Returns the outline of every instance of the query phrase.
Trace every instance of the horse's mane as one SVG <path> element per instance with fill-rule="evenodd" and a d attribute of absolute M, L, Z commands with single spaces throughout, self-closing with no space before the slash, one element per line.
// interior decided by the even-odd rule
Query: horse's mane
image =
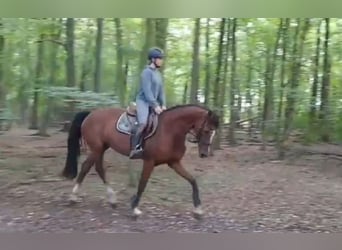
<path fill-rule="evenodd" d="M 167 109 L 163 112 L 161 113 L 161 117 L 162 116 L 170 111 L 171 111 L 187 107 L 196 107 L 204 110 L 210 112 L 211 115 L 210 115 L 213 122 L 216 127 L 220 126 L 219 125 L 219 116 L 214 112 L 205 106 L 198 104 L 179 104 L 181 105 L 176 105 L 171 107 Z"/>
<path fill-rule="evenodd" d="M 180 105 L 176 105 L 169 108 L 164 111 L 165 112 L 170 111 L 181 108 L 188 107 L 198 107 L 208 111 L 210 110 L 206 107 L 202 105 L 198 104 L 178 104 Z"/>

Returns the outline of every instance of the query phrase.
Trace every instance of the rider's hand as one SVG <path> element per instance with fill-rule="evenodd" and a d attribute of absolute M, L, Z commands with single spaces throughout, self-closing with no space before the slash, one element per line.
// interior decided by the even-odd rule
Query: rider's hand
<path fill-rule="evenodd" d="M 163 111 L 167 109 L 166 106 L 162 106 L 162 109 Z"/>
<path fill-rule="evenodd" d="M 163 111 L 160 106 L 158 106 L 154 108 L 154 111 L 158 114 L 159 114 Z"/>

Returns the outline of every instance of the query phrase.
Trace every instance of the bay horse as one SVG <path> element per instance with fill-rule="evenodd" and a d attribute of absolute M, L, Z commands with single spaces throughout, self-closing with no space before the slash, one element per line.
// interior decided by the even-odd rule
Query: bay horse
<path fill-rule="evenodd" d="M 131 207 L 134 216 L 139 216 L 142 212 L 138 207 L 142 194 L 155 166 L 166 164 L 182 177 L 190 183 L 192 187 L 192 197 L 194 209 L 193 214 L 195 218 L 201 217 L 203 213 L 201 206 L 201 202 L 197 183 L 195 179 L 183 166 L 181 161 L 186 151 L 186 147 L 185 143 L 187 134 L 191 133 L 195 136 L 198 147 L 198 152 L 200 157 L 207 157 L 209 153 L 209 147 L 212 143 L 215 132 L 219 125 L 219 116 L 209 109 L 200 105 L 187 104 L 183 105 L 178 105 L 167 109 L 158 115 L 150 113 L 149 120 L 150 122 L 145 131 L 143 145 L 144 149 L 143 154 L 140 159 L 143 160 L 143 168 L 141 174 L 137 191 L 131 200 Z M 123 155 L 128 156 L 131 148 L 130 137 L 136 118 L 136 109 L 110 108 L 102 108 L 91 111 L 83 111 L 76 114 L 71 124 L 68 136 L 67 156 L 65 166 L 62 172 L 62 176 L 71 179 L 77 178 L 70 197 L 71 202 L 78 199 L 77 194 L 82 183 L 86 175 L 94 164 L 96 171 L 106 187 L 109 202 L 114 208 L 117 202 L 115 193 L 108 183 L 106 175 L 106 171 L 103 167 L 103 157 L 106 150 L 110 148 Z M 78 175 L 77 164 L 80 153 L 80 140 L 87 144 L 88 152 L 87 157 L 83 163 Z"/>

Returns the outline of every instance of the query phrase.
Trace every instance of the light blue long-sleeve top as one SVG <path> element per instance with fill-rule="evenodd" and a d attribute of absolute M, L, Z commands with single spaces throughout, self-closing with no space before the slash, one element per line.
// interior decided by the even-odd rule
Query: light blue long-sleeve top
<path fill-rule="evenodd" d="M 136 101 L 141 100 L 147 103 L 150 107 L 154 108 L 159 105 L 160 106 L 166 106 L 165 94 L 163 80 L 162 81 L 162 76 L 159 70 L 148 65 L 144 69 L 141 74 L 140 82 L 140 86 L 137 94 Z"/>

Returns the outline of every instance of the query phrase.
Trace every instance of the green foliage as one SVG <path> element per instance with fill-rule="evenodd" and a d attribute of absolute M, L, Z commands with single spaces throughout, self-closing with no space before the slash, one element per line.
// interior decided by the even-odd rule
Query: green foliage
<path fill-rule="evenodd" d="M 90 91 L 81 91 L 75 87 L 57 87 L 53 86 L 39 89 L 40 93 L 58 102 L 66 104 L 69 102 L 73 102 L 77 104 L 77 108 L 82 109 L 90 109 L 102 107 L 117 106 L 119 105 L 118 97 L 111 93 L 97 93 Z"/>
<path fill-rule="evenodd" d="M 105 18 L 102 57 L 102 80 L 99 93 L 93 93 L 96 25 L 95 18 L 75 18 L 75 65 L 76 77 L 75 88 L 67 88 L 65 64 L 67 53 L 64 46 L 65 40 L 65 19 L 39 18 L 2 18 L 3 27 L 2 32 L 5 38 L 5 47 L 3 57 L 3 86 L 6 91 L 6 100 L 14 115 L 21 115 L 23 107 L 32 108 L 33 88 L 35 81 L 35 67 L 37 59 L 37 41 L 41 32 L 47 35 L 47 43 L 43 66 L 43 72 L 38 91 L 40 95 L 39 108 L 40 115 L 44 112 L 47 101 L 51 99 L 58 108 L 66 108 L 71 101 L 76 103 L 76 107 L 81 109 L 111 106 L 118 106 L 119 89 L 123 84 L 118 82 L 116 74 L 116 49 L 115 24 L 113 18 Z M 248 115 L 247 111 L 251 111 L 253 116 L 261 116 L 265 92 L 265 77 L 267 48 L 272 54 L 280 18 L 238 18 L 237 43 L 237 81 L 241 101 L 240 119 L 246 119 Z M 166 43 L 166 57 L 164 74 L 167 102 L 168 106 L 183 102 L 184 84 L 188 84 L 188 96 L 190 91 L 192 57 L 193 19 L 186 18 L 182 19 L 169 19 Z M 312 142 L 320 140 L 320 135 L 323 124 L 318 120 L 311 124 L 309 116 L 313 70 L 317 28 L 322 19 L 310 18 L 311 26 L 304 44 L 301 73 L 298 87 L 293 95 L 296 95 L 295 114 L 291 129 L 303 132 L 305 141 Z M 342 140 L 342 74 L 340 69 L 342 65 L 342 19 L 331 19 L 330 56 L 331 65 L 329 107 L 329 120 L 334 140 Z M 127 96 L 133 96 L 135 88 L 139 83 L 140 68 L 140 58 L 145 40 L 145 20 L 138 18 L 122 18 L 123 45 L 120 49 L 124 55 L 123 64 L 128 66 L 126 84 Z M 283 100 L 280 100 L 280 66 L 282 62 L 282 51 L 278 49 L 275 61 L 274 94 L 274 113 L 278 113 L 278 103 L 283 102 L 283 113 L 287 105 L 285 96 L 290 92 L 289 83 L 293 60 L 292 49 L 297 20 L 292 18 L 288 32 L 287 57 L 285 64 L 285 83 Z M 211 92 L 216 72 L 219 36 L 220 18 L 210 18 L 210 41 L 209 58 L 211 74 L 210 86 Z M 201 19 L 200 58 L 199 100 L 203 100 L 204 91 L 206 55 L 205 46 L 205 35 L 206 19 Z M 54 86 L 49 86 L 50 68 L 49 56 L 52 45 L 57 46 L 58 50 L 56 58 L 56 77 Z M 323 68 L 323 47 L 325 27 L 322 23 L 321 30 L 322 45 L 320 50 L 319 81 L 317 103 L 319 107 Z M 225 109 L 226 116 L 222 120 L 227 121 L 230 115 L 229 110 L 231 58 L 229 60 L 225 105 L 217 109 Z M 80 91 L 79 87 L 83 65 L 89 66 L 89 71 L 85 78 L 85 91 Z M 279 124 L 283 127 L 284 113 L 279 120 L 272 120 L 271 130 L 266 134 L 274 134 L 274 124 Z M 252 107 L 248 107 L 246 94 L 251 93 Z M 61 29 L 61 38 L 56 41 L 53 37 Z M 249 68 L 251 67 L 251 81 L 247 83 Z"/>

